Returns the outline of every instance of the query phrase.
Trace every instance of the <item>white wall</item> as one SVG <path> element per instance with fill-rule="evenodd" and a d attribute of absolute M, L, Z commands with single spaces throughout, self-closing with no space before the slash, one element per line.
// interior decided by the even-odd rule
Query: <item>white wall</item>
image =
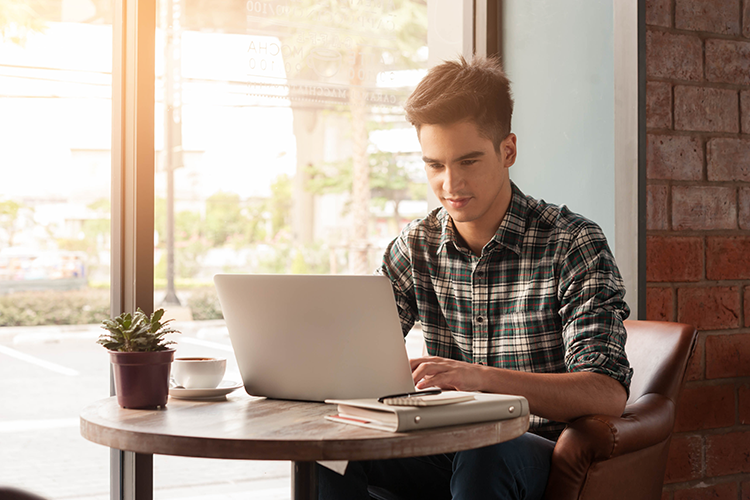
<path fill-rule="evenodd" d="M 526 194 L 557 204 L 562 204 L 598 223 L 603 229 L 613 250 L 615 234 L 614 147 L 614 84 L 613 7 L 611 2 L 596 0 L 505 0 L 503 48 L 505 69 L 511 79 L 515 105 L 512 130 L 518 135 L 518 160 L 511 170 L 511 177 Z"/>

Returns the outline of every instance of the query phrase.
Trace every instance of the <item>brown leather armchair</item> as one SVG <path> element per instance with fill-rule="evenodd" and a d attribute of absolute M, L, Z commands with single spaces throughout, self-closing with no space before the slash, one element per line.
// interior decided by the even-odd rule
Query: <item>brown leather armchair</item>
<path fill-rule="evenodd" d="M 628 403 L 622 416 L 618 418 L 597 415 L 582 417 L 569 424 L 559 438 L 553 452 L 551 470 L 545 495 L 546 500 L 633 500 L 661 500 L 663 482 L 678 397 L 689 358 L 693 351 L 697 332 L 694 326 L 675 323 L 648 321 L 625 321 L 627 336 L 626 352 L 634 372 Z"/>

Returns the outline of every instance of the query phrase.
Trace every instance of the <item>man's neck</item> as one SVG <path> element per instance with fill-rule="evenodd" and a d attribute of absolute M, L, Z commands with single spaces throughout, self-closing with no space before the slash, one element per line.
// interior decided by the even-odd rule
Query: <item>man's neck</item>
<path fill-rule="evenodd" d="M 453 221 L 454 227 L 460 238 L 476 256 L 481 256 L 482 250 L 487 243 L 492 240 L 504 218 L 507 213 L 510 202 L 510 198 L 500 212 L 499 217 L 490 223 L 486 221 L 474 221 L 461 223 Z"/>
<path fill-rule="evenodd" d="M 487 243 L 492 240 L 503 220 L 510 206 L 512 198 L 512 184 L 508 180 L 495 202 L 493 208 L 481 217 L 467 222 L 461 222 L 453 221 L 456 231 L 464 242 L 475 255 L 481 256 L 482 250 Z"/>
<path fill-rule="evenodd" d="M 486 228 L 477 227 L 470 223 L 456 223 L 454 220 L 454 226 L 460 240 L 477 256 L 481 256 L 482 250 L 487 243 L 493 238 L 500 224 L 493 230 Z"/>

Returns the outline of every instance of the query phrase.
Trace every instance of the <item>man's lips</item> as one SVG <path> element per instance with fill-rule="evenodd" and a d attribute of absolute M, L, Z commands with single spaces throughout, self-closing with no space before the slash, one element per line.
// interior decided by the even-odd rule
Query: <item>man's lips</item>
<path fill-rule="evenodd" d="M 469 197 L 456 197 L 452 198 L 444 198 L 445 202 L 452 208 L 461 208 L 465 206 L 472 199 Z"/>

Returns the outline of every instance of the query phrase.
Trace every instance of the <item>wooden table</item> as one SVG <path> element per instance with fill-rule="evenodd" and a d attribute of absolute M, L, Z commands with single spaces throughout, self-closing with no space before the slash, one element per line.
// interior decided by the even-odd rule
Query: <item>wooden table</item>
<path fill-rule="evenodd" d="M 227 401 L 207 402 L 170 399 L 166 408 L 161 410 L 130 410 L 121 408 L 113 397 L 98 401 L 83 410 L 80 420 L 82 436 L 91 441 L 113 448 L 151 456 L 157 454 L 209 458 L 293 461 L 292 499 L 317 499 L 316 460 L 363 460 L 421 456 L 476 448 L 509 440 L 521 435 L 529 428 L 528 416 L 503 421 L 441 428 L 405 433 L 390 433 L 327 421 L 323 417 L 337 412 L 335 406 L 326 404 L 254 398 L 238 392 L 227 397 Z M 150 492 L 140 496 L 150 498 Z"/>

